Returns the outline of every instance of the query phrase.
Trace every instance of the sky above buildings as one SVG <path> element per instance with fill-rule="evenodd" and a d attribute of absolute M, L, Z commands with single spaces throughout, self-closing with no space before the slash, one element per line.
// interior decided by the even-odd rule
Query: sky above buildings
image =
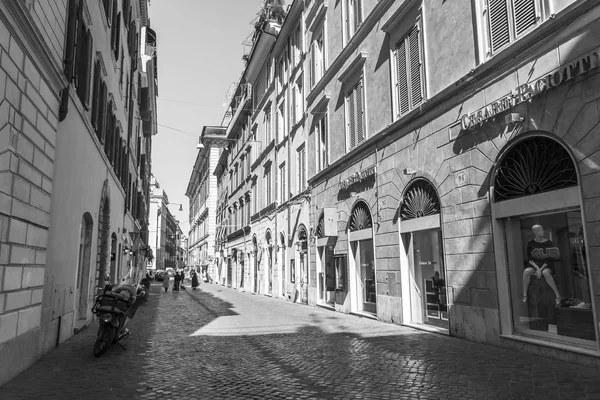
<path fill-rule="evenodd" d="M 183 203 L 183 212 L 179 212 L 179 205 L 170 205 L 170 210 L 182 224 L 182 228 L 187 236 L 188 227 L 188 200 L 185 196 L 186 189 L 197 154 L 196 145 L 204 125 L 220 125 L 224 114 L 227 91 L 243 72 L 243 42 L 253 31 L 253 23 L 263 0 L 151 0 L 149 13 L 152 27 L 157 33 L 158 63 L 158 87 L 157 112 L 158 134 L 153 138 L 152 171 L 167 194 L 171 203 Z"/>

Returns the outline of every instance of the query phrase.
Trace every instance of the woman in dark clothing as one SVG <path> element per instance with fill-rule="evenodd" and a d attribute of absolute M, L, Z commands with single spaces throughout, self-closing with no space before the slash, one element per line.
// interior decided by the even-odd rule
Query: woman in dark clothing
<path fill-rule="evenodd" d="M 192 286 L 193 290 L 197 290 L 196 289 L 199 285 L 199 281 L 196 273 L 194 271 L 192 274 Z"/>
<path fill-rule="evenodd" d="M 174 277 L 174 291 L 179 291 L 180 281 L 181 283 L 181 277 L 178 272 L 177 272 Z"/>

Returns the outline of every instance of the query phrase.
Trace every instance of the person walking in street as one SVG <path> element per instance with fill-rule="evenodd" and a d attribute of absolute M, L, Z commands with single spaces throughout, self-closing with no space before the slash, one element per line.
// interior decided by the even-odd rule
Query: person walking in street
<path fill-rule="evenodd" d="M 186 287 L 184 285 L 185 277 L 185 273 L 183 269 L 180 272 L 181 281 L 180 286 L 182 290 L 186 290 Z"/>
<path fill-rule="evenodd" d="M 169 288 L 170 282 L 170 276 L 167 272 L 164 276 L 163 281 L 163 285 L 165 292 L 167 292 Z"/>
<path fill-rule="evenodd" d="M 194 272 L 192 272 L 192 289 L 195 290 L 199 285 L 199 281 L 196 273 Z"/>
<path fill-rule="evenodd" d="M 179 291 L 180 281 L 181 283 L 181 277 L 178 272 L 176 272 L 174 278 L 174 286 L 173 291 Z"/>

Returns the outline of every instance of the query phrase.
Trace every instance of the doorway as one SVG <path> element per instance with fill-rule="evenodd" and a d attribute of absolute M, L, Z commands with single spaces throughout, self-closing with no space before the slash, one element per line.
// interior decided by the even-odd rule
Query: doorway
<path fill-rule="evenodd" d="M 350 218 L 348 239 L 350 243 L 351 281 L 351 309 L 355 312 L 364 312 L 372 314 L 377 314 L 377 309 L 376 304 L 377 300 L 376 285 L 376 277 L 372 223 L 371 215 L 368 205 L 361 200 L 354 207 Z"/>
<path fill-rule="evenodd" d="M 270 230 L 267 230 L 265 237 L 266 242 L 268 251 L 267 256 L 267 294 L 272 295 L 273 283 L 273 270 L 272 266 L 273 256 L 273 246 L 271 232 Z"/>
<path fill-rule="evenodd" d="M 81 321 L 87 319 L 88 301 L 90 282 L 90 264 L 92 243 L 93 221 L 91 215 L 86 212 L 82 218 L 78 266 L 78 272 L 77 289 L 79 294 L 78 305 L 78 317 Z"/>
<path fill-rule="evenodd" d="M 318 255 L 317 259 L 318 277 L 319 277 L 318 284 L 318 292 L 319 294 L 318 299 L 321 304 L 326 304 L 334 307 L 335 301 L 336 275 L 334 261 L 333 245 L 317 246 Z"/>
<path fill-rule="evenodd" d="M 400 212 L 401 254 L 401 274 L 403 305 L 403 322 L 407 324 L 421 324 L 433 326 L 447 331 L 449 327 L 446 279 L 446 272 L 444 260 L 439 198 L 433 185 L 425 179 L 417 178 L 408 185 L 402 200 Z"/>
<path fill-rule="evenodd" d="M 117 264 L 117 235 L 113 232 L 111 235 L 110 261 L 110 270 L 109 274 L 112 282 L 118 282 L 117 276 L 117 272 L 116 268 Z"/>
<path fill-rule="evenodd" d="M 448 317 L 447 298 L 442 247 L 442 234 L 441 229 L 432 229 L 407 233 L 403 234 L 403 242 L 408 259 L 408 287 L 410 307 L 410 322 L 420 324 L 432 325 L 448 329 Z"/>

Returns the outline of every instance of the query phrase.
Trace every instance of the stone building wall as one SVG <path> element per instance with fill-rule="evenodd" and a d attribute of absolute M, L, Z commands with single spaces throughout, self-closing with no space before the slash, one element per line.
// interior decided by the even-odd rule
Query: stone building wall
<path fill-rule="evenodd" d="M 0 385 L 25 368 L 38 357 L 37 348 L 30 343 L 37 343 L 40 332 L 42 301 L 52 194 L 60 90 L 65 83 L 61 76 L 62 54 L 62 42 L 54 39 L 64 36 L 66 8 L 64 2 L 29 1 L 30 2 L 0 2 L 0 358 L 3 366 L 0 370 Z M 31 32 L 45 32 L 42 40 Z M 45 13 L 49 7 L 53 12 Z"/>

